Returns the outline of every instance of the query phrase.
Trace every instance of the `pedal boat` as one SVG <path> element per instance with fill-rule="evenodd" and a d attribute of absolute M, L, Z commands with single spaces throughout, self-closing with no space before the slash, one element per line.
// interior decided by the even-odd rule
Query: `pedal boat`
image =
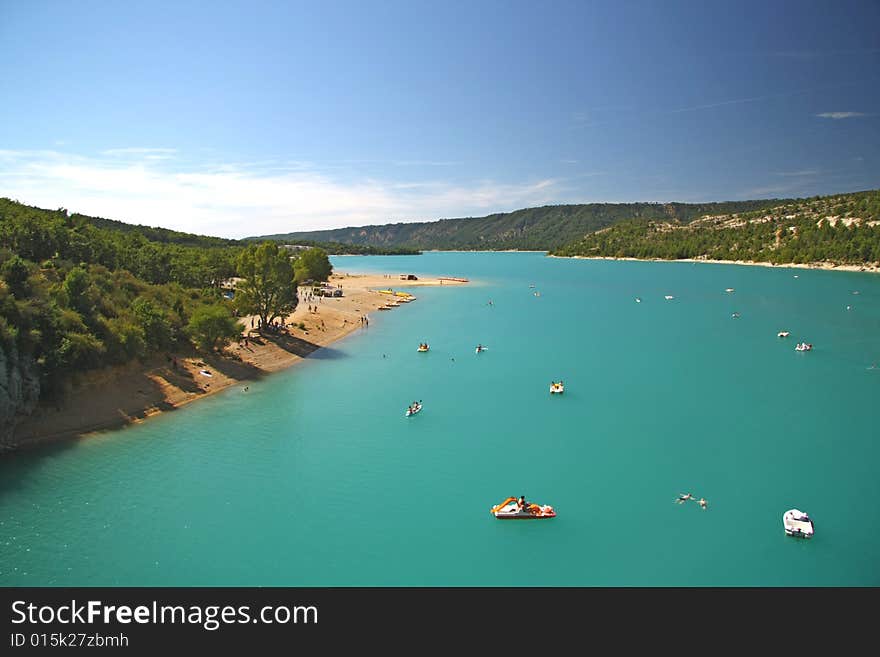
<path fill-rule="evenodd" d="M 811 538 L 814 533 L 814 528 L 813 523 L 807 514 L 797 509 L 791 509 L 783 514 L 783 524 L 786 535 L 802 538 Z"/>
<path fill-rule="evenodd" d="M 524 509 L 519 509 L 516 497 L 508 497 L 505 501 L 491 508 L 490 511 L 497 519 L 543 519 L 555 517 L 556 513 L 552 506 L 548 505 L 528 504 Z"/>

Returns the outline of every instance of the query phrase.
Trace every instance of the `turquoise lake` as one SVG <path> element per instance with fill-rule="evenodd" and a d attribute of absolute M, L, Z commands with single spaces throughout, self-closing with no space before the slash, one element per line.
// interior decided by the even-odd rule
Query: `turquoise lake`
<path fill-rule="evenodd" d="M 372 313 L 370 326 L 316 353 L 296 367 L 217 395 L 119 431 L 0 459 L 0 586 L 189 585 L 336 586 L 880 586 L 880 403 L 880 277 L 868 274 L 706 264 L 554 259 L 539 253 L 427 253 L 420 256 L 332 258 L 338 272 L 397 272 L 468 277 L 471 285 L 415 289 L 418 300 L 387 313 Z M 556 507 L 557 518 L 530 522 L 499 522 L 488 510 L 506 497 L 524 495 L 528 500 Z M 785 536 L 780 517 L 790 507 L 807 511 L 815 521 L 816 535 L 809 542 Z M 708 499 L 708 509 L 673 502 L 684 491 Z M 419 398 L 425 405 L 419 416 L 404 418 L 406 405 Z M 565 396 L 549 395 L 549 382 L 563 379 Z M 796 353 L 800 340 L 815 344 L 812 353 Z M 423 339 L 432 345 L 427 355 L 415 352 Z M 490 348 L 476 356 L 477 342 Z"/>

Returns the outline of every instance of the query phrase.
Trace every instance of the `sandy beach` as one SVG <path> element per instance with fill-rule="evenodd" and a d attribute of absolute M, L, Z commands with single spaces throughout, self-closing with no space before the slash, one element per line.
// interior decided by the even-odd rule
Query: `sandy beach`
<path fill-rule="evenodd" d="M 390 289 L 412 294 L 418 304 L 417 288 L 425 286 L 455 286 L 467 283 L 460 280 L 420 277 L 416 280 L 401 280 L 397 274 L 360 275 L 339 272 L 332 275 L 329 284 L 342 287 L 342 297 L 319 297 L 309 300 L 302 291 L 297 309 L 283 320 L 288 330 L 275 334 L 260 335 L 250 327 L 256 326 L 256 318 L 249 316 L 239 318 L 249 339 L 229 345 L 222 353 L 206 354 L 192 350 L 168 353 L 148 361 L 83 373 L 70 383 L 68 390 L 60 404 L 44 403 L 18 425 L 15 433 L 16 447 L 21 448 L 69 438 L 81 437 L 97 431 L 121 427 L 179 407 L 235 385 L 246 386 L 247 382 L 294 365 L 315 351 L 355 331 L 370 330 L 361 317 L 374 318 L 380 307 L 388 304 L 396 297 L 377 291 Z M 407 303 L 401 303 L 386 312 L 406 312 Z"/>
<path fill-rule="evenodd" d="M 806 263 L 801 264 L 793 263 L 777 264 L 766 262 L 719 260 L 698 258 L 678 259 L 673 260 L 657 258 L 644 258 L 597 256 L 560 256 L 550 255 L 549 257 L 584 259 L 634 261 L 651 262 L 686 262 L 757 266 L 777 268 L 812 269 L 872 273 L 880 273 L 880 263 L 870 263 L 863 265 L 841 265 L 828 262 Z"/>

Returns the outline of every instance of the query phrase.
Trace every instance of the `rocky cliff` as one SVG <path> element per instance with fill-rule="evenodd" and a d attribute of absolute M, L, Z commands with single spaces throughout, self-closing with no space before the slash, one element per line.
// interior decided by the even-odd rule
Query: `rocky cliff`
<path fill-rule="evenodd" d="M 35 363 L 31 357 L 19 353 L 17 347 L 0 344 L 0 450 L 8 449 L 16 446 L 15 429 L 21 418 L 30 414 L 36 407 L 39 397 L 40 385 Z"/>

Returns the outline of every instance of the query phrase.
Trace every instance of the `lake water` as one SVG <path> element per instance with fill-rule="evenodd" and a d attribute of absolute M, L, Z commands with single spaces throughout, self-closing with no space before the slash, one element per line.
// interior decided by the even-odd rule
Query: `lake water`
<path fill-rule="evenodd" d="M 430 253 L 412 257 L 336 257 L 337 271 L 407 272 L 469 277 L 471 285 L 416 289 L 418 301 L 371 317 L 370 327 L 322 350 L 292 369 L 120 431 L 0 460 L 0 585 L 289 585 L 294 586 L 393 585 L 704 586 L 880 585 L 880 430 L 880 277 L 864 274 L 701 264 L 564 260 L 533 253 Z M 489 515 L 490 505 L 523 494 L 531 501 L 555 506 L 556 519 L 504 523 Z M 813 516 L 817 535 L 808 542 L 785 536 L 780 516 L 795 506 Z M 708 508 L 672 502 L 683 491 L 708 499 Z M 405 419 L 406 405 L 421 398 L 422 413 Z M 562 378 L 565 396 L 549 395 L 549 383 Z M 800 340 L 815 344 L 811 353 L 794 352 Z M 427 355 L 415 352 L 423 339 L 432 345 Z M 479 341 L 490 349 L 476 356 Z"/>

